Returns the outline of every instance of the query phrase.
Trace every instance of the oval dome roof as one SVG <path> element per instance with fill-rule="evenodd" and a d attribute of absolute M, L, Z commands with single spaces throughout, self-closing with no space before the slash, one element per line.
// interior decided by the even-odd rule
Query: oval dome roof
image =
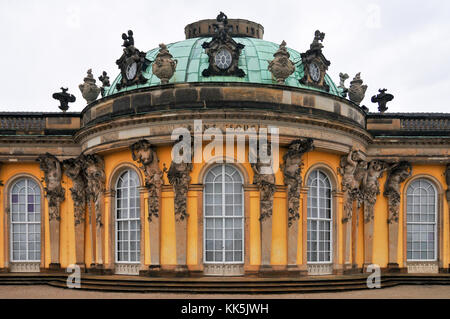
<path fill-rule="evenodd" d="M 245 77 L 225 76 L 212 76 L 206 77 L 202 76 L 202 71 L 208 68 L 208 57 L 201 45 L 206 41 L 211 41 L 212 37 L 201 37 L 197 38 L 192 38 L 166 45 L 169 51 L 178 62 L 175 73 L 168 83 L 211 82 L 238 82 L 268 84 L 278 84 L 268 69 L 269 62 L 274 59 L 273 55 L 279 48 L 278 44 L 260 39 L 248 37 L 232 37 L 237 42 L 245 45 L 239 59 L 239 67 L 246 73 Z M 291 87 L 303 88 L 327 93 L 338 96 L 342 96 L 341 92 L 328 75 L 325 75 L 325 82 L 331 87 L 329 92 L 302 84 L 298 81 L 304 76 L 304 68 L 301 61 L 300 53 L 287 47 L 291 59 L 296 65 L 295 72 L 286 79 L 285 85 Z M 143 73 L 144 77 L 148 79 L 147 83 L 126 87 L 120 90 L 116 90 L 116 84 L 121 78 L 120 73 L 110 87 L 105 90 L 105 97 L 121 92 L 131 91 L 135 89 L 160 85 L 160 79 L 155 76 L 152 72 L 152 67 L 151 63 Z M 154 61 L 159 50 L 159 47 L 147 52 L 146 57 L 149 61 Z"/>

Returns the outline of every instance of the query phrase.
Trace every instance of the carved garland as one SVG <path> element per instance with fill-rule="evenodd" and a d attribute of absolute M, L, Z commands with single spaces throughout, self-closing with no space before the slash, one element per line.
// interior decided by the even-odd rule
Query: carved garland
<path fill-rule="evenodd" d="M 148 190 L 148 208 L 149 212 L 148 219 L 151 223 L 153 217 L 157 218 L 159 217 L 160 201 L 162 186 L 164 184 L 162 171 L 159 167 L 159 160 L 155 151 L 151 144 L 146 140 L 140 140 L 130 146 L 133 160 L 141 164 L 140 169 L 144 172 L 145 178 L 145 185 Z"/>

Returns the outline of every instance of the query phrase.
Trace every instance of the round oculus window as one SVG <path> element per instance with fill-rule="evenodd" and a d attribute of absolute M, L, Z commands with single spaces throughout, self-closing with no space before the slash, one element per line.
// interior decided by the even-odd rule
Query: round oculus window
<path fill-rule="evenodd" d="M 232 57 L 231 52 L 225 49 L 222 49 L 218 51 L 215 56 L 215 63 L 217 67 L 223 70 L 224 70 L 230 67 L 232 61 Z"/>
<path fill-rule="evenodd" d="M 312 80 L 316 82 L 318 82 L 320 79 L 321 72 L 319 68 L 316 63 L 311 63 L 309 66 L 309 72 Z"/>
<path fill-rule="evenodd" d="M 135 78 L 137 71 L 137 66 L 136 62 L 135 62 L 128 64 L 126 68 L 126 76 L 128 80 L 131 80 Z"/>

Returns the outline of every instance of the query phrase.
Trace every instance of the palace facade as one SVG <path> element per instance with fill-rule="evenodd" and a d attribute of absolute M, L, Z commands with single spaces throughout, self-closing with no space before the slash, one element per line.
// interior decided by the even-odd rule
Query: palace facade
<path fill-rule="evenodd" d="M 450 181 L 450 113 L 387 113 L 387 103 L 394 98 L 383 89 L 372 100 L 379 104 L 379 113 L 371 113 L 361 104 L 367 89 L 358 73 L 346 88 L 347 74 L 340 74 L 340 84 L 336 85 L 326 72 L 330 63 L 324 55 L 324 34 L 317 30 L 309 47 L 300 53 L 286 45 L 263 40 L 264 28 L 260 24 L 242 19 L 228 19 L 222 12 L 216 19 L 199 21 L 185 26 L 186 39 L 145 52 L 137 48 L 141 34 L 126 33 L 122 34 L 124 53 L 116 62 L 121 72 L 111 83 L 105 71 L 97 81 L 90 70 L 79 89 L 88 103 L 81 113 L 65 111 L 74 97 L 64 90 L 56 95 L 63 113 L 0 112 L 0 268 L 6 272 L 43 272 L 62 271 L 71 264 L 78 264 L 85 272 L 150 276 L 186 275 L 195 276 L 335 275 L 362 272 L 373 263 L 388 272 L 429 273 L 448 272 L 450 265 L 449 187 Z M 194 144 L 196 130 L 202 132 L 202 138 L 193 148 L 201 147 L 200 160 L 194 155 L 186 162 L 177 163 L 172 157 L 174 144 L 182 142 L 174 132 L 190 132 Z M 278 156 L 279 161 L 264 162 L 260 151 L 253 162 L 249 160 L 251 132 L 259 132 L 269 129 L 269 154 Z M 228 130 L 235 132 L 231 154 L 225 151 L 226 141 L 217 137 Z M 224 148 L 222 153 L 215 148 L 209 159 L 204 157 L 213 140 Z M 244 138 L 244 148 L 234 141 Z"/>

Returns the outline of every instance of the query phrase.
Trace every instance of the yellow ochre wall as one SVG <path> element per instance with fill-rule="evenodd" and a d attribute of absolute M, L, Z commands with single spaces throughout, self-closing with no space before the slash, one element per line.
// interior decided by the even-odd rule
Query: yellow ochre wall
<path fill-rule="evenodd" d="M 176 265 L 176 241 L 173 193 L 165 173 L 165 187 L 162 193 L 161 226 L 161 249 L 160 253 L 162 265 Z M 274 201 L 271 261 L 272 265 L 287 265 L 287 197 L 286 192 L 277 191 L 274 197 Z M 70 192 L 71 180 L 64 175 L 62 185 L 65 190 L 65 201 L 61 204 L 60 261 L 62 268 L 75 263 L 75 240 L 73 206 Z M 386 177 L 386 172 L 380 180 L 380 192 L 375 207 L 373 255 L 373 262 L 383 267 L 387 267 L 388 255 L 387 200 L 383 195 L 384 185 Z M 202 258 L 197 238 L 202 230 L 198 226 L 198 198 L 203 192 L 191 189 L 188 194 L 188 212 L 189 216 L 187 230 L 187 265 L 196 265 Z M 250 190 L 248 198 L 249 233 L 245 234 L 249 241 L 249 265 L 258 265 L 260 261 L 259 190 Z M 303 185 L 305 187 L 307 172 L 320 162 L 334 172 L 334 176 L 329 176 L 333 185 L 337 185 L 337 193 L 341 190 L 341 178 L 337 172 L 341 155 L 312 150 L 304 155 L 304 166 L 302 171 Z M 103 154 L 105 162 L 106 185 L 107 191 L 113 186 L 112 174 L 119 165 L 127 164 L 135 166 L 142 179 L 145 180 L 143 173 L 138 167 L 138 163 L 134 162 L 128 149 Z M 6 185 L 10 179 L 19 174 L 29 174 L 41 180 L 44 176 L 37 163 L 10 162 L 2 165 L 0 169 L 0 179 Z M 439 256 L 445 268 L 449 263 L 449 206 L 441 193 L 441 209 L 442 227 L 440 235 L 443 239 L 443 255 Z M 442 191 L 445 187 L 444 165 L 413 165 L 413 176 L 420 174 L 429 175 L 439 182 L 437 189 Z M 335 207 L 334 216 L 337 220 L 339 263 L 343 264 L 342 207 Z M 150 264 L 150 248 L 148 244 L 150 237 L 145 203 L 144 207 L 146 213 L 143 227 L 145 239 L 141 246 L 144 252 L 144 264 Z M 364 260 L 363 219 L 361 210 L 359 219 L 357 263 L 361 267 Z M 157 147 L 161 170 L 170 167 L 171 159 L 171 146 Z M 403 235 L 404 209 L 402 200 L 400 210 L 398 250 L 400 266 L 404 266 L 403 259 Z M 45 212 L 45 267 L 50 265 L 50 250 L 48 212 L 46 207 Z M 5 230 L 5 200 L 8 200 L 5 187 L 0 187 L 1 195 L 3 199 L 0 203 L 0 229 Z M 206 164 L 193 164 L 191 184 L 200 184 L 199 176 Z M 5 237 L 3 232 L 0 237 L 0 267 L 5 267 Z M 105 240 L 104 251 L 105 263 L 112 263 L 114 258 L 110 254 L 109 242 L 114 245 L 114 241 Z M 301 265 L 303 248 L 302 241 L 302 230 L 299 226 L 297 262 Z M 90 233 L 86 230 L 86 258 L 85 262 L 88 268 L 92 260 L 89 249 Z M 249 184 L 253 183 L 253 172 L 249 163 L 245 163 L 239 166 L 245 168 Z M 106 199 L 105 204 L 105 226 L 110 223 L 109 211 L 112 204 Z M 281 168 L 276 174 L 277 185 L 284 185 Z M 110 237 L 109 227 L 105 227 L 105 239 Z M 286 149 L 282 148 L 280 152 L 280 165 Z M 401 187 L 403 197 L 408 179 Z"/>

